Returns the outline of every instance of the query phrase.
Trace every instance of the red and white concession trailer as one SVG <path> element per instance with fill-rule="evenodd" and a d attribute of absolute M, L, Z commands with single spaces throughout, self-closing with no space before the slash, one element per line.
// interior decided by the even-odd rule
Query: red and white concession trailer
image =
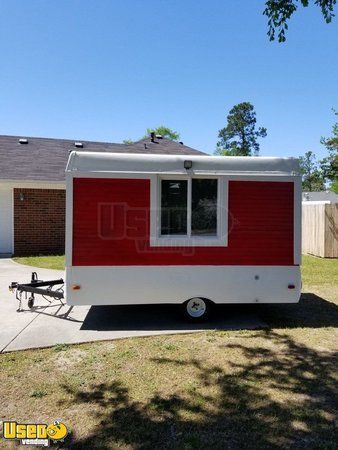
<path fill-rule="evenodd" d="M 204 317 L 213 303 L 294 303 L 299 301 L 301 286 L 300 268 L 301 256 L 301 181 L 297 158 L 187 156 L 101 153 L 100 152 L 71 152 L 66 170 L 67 188 L 66 227 L 66 300 L 69 305 L 116 305 L 162 303 L 183 304 L 187 315 L 195 320 Z"/>

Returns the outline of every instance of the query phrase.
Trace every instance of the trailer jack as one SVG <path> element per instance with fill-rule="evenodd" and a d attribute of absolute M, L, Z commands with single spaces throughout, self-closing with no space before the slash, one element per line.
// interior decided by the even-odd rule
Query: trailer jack
<path fill-rule="evenodd" d="M 41 295 L 50 305 L 53 300 L 58 300 L 63 306 L 64 292 L 63 288 L 64 284 L 64 279 L 59 279 L 46 281 L 38 279 L 37 272 L 32 272 L 31 279 L 30 283 L 26 283 L 22 284 L 17 282 L 12 282 L 9 287 L 10 292 L 15 292 L 16 298 L 19 302 L 18 312 L 22 311 L 22 303 L 23 295 L 25 295 L 25 299 L 26 301 L 29 293 L 30 295 L 27 302 L 29 309 L 33 309 L 35 300 L 35 295 Z"/>

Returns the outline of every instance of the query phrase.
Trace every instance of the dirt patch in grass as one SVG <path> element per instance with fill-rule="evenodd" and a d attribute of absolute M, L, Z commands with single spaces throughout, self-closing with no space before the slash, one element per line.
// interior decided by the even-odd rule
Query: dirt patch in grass
<path fill-rule="evenodd" d="M 55 361 L 55 368 L 61 371 L 65 371 L 70 369 L 71 368 L 75 367 L 81 363 L 84 356 L 85 356 L 85 352 L 79 348 L 73 348 L 73 347 L 68 351 L 64 351 L 56 356 Z"/>

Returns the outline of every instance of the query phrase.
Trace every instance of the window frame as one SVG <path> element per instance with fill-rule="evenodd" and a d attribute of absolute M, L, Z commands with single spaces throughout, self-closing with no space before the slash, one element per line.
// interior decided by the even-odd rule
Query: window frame
<path fill-rule="evenodd" d="M 151 196 L 150 229 L 150 247 L 196 247 L 201 246 L 205 247 L 228 246 L 228 178 L 224 176 L 208 175 L 198 175 L 163 174 L 151 177 Z M 215 236 L 196 236 L 191 235 L 192 197 L 192 179 L 217 179 L 217 232 Z M 161 184 L 162 180 L 167 180 L 178 181 L 187 180 L 188 184 L 187 189 L 187 235 L 161 235 Z"/>

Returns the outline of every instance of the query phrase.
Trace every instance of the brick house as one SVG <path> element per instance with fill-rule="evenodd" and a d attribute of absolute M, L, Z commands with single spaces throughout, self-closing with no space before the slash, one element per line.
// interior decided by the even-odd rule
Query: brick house
<path fill-rule="evenodd" d="M 17 136 L 0 136 L 0 255 L 23 255 L 60 254 L 64 253 L 65 237 L 65 170 L 69 152 L 73 150 L 114 152 L 195 155 L 204 153 L 186 146 L 182 143 L 170 141 L 159 136 L 153 136 L 143 139 L 132 144 L 120 144 L 84 141 L 78 142 L 62 139 L 38 138 L 21 138 Z"/>

